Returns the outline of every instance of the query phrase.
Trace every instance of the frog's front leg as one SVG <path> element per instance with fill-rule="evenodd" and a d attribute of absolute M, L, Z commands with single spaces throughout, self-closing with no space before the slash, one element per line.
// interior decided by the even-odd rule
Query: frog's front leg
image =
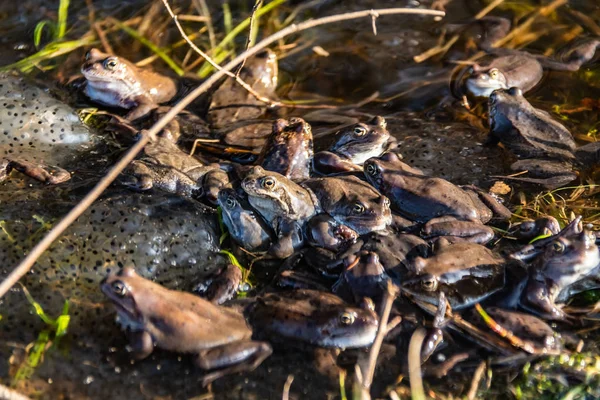
<path fill-rule="evenodd" d="M 201 195 L 202 189 L 200 185 L 183 172 L 169 166 L 156 164 L 145 160 L 135 160 L 130 164 L 125 173 L 129 179 L 123 179 L 123 184 L 142 190 L 148 190 L 154 188 L 186 197 L 196 198 Z"/>
<path fill-rule="evenodd" d="M 529 278 L 529 280 L 521 296 L 520 302 L 523 307 L 539 315 L 552 320 L 566 320 L 568 317 L 563 310 L 556 305 L 552 299 L 551 292 L 552 288 L 548 289 L 548 283 Z"/>
<path fill-rule="evenodd" d="M 204 370 L 218 369 L 218 370 L 207 374 L 201 379 L 204 386 L 217 379 L 228 374 L 246 371 L 252 371 L 262 363 L 266 358 L 272 354 L 272 346 L 266 342 L 247 340 L 232 343 L 205 350 L 199 353 L 196 359 L 196 365 Z"/>
<path fill-rule="evenodd" d="M 134 121 L 143 117 L 147 116 L 152 111 L 157 108 L 159 108 L 157 104 L 151 101 L 143 101 L 138 103 L 137 107 L 133 108 L 124 118 L 129 121 Z"/>
<path fill-rule="evenodd" d="M 435 218 L 427 222 L 421 229 L 421 236 L 425 239 L 432 239 L 442 237 L 446 237 L 452 241 L 462 240 L 480 244 L 485 244 L 494 238 L 494 231 L 489 227 L 478 222 L 457 220 L 452 217 Z"/>
<path fill-rule="evenodd" d="M 51 184 L 58 184 L 70 180 L 71 176 L 69 172 L 57 166 L 52 166 L 52 167 L 34 163 L 28 161 L 10 158 L 5 158 L 0 160 L 0 182 L 6 179 L 13 169 L 41 182 Z"/>
<path fill-rule="evenodd" d="M 357 171 L 362 171 L 362 168 L 354 164 L 350 161 L 342 158 L 338 155 L 332 152 L 326 151 L 322 151 L 315 154 L 313 160 L 313 169 L 317 172 L 324 175 L 336 174 Z"/>
<path fill-rule="evenodd" d="M 277 239 L 271 246 L 268 251 L 269 254 L 277 258 L 284 259 L 292 255 L 297 250 L 301 248 L 304 243 L 303 233 L 300 225 L 295 221 L 279 218 L 276 225 Z"/>
<path fill-rule="evenodd" d="M 129 344 L 126 348 L 128 352 L 132 353 L 133 357 L 137 360 L 141 360 L 146 358 L 153 352 L 154 348 L 154 342 L 149 332 L 143 331 L 135 331 L 133 332 L 129 332 L 128 336 L 129 338 Z"/>
<path fill-rule="evenodd" d="M 432 329 L 429 330 L 424 340 L 421 351 L 421 363 L 425 363 L 443 341 L 443 332 L 442 328 L 446 325 L 447 321 L 445 317 L 448 303 L 444 292 L 440 292 L 438 304 L 438 308 L 434 317 Z"/>
<path fill-rule="evenodd" d="M 240 269 L 229 262 L 227 265 L 218 271 L 215 275 L 204 282 L 196 286 L 194 291 L 199 293 L 203 297 L 216 304 L 221 304 L 231 299 L 235 296 L 243 277 Z"/>

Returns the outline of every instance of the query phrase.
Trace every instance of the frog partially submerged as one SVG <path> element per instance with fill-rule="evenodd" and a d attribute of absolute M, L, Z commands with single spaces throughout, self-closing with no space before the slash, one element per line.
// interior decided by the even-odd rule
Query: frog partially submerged
<path fill-rule="evenodd" d="M 558 54 L 557 58 L 550 58 L 543 55 L 538 55 L 523 51 L 492 47 L 493 43 L 503 38 L 510 30 L 510 21 L 501 17 L 486 16 L 479 21 L 487 25 L 486 38 L 480 43 L 480 47 L 491 55 L 491 59 L 483 64 L 474 64 L 469 71 L 470 75 L 466 80 L 465 85 L 468 91 L 475 96 L 488 97 L 495 90 L 516 87 L 525 92 L 529 91 L 541 81 L 545 69 L 560 71 L 578 71 L 583 64 L 591 60 L 600 46 L 600 41 L 595 39 L 588 39 L 572 44 Z"/>
<path fill-rule="evenodd" d="M 286 258 L 303 245 L 303 238 L 302 227 L 317 211 L 313 197 L 309 191 L 282 175 L 275 172 L 265 171 L 262 167 L 254 166 L 243 180 L 241 185 L 243 190 L 247 193 L 249 203 L 265 220 L 274 230 L 277 236 L 277 240 L 272 246 L 269 252 L 277 257 Z"/>
<path fill-rule="evenodd" d="M 272 130 L 272 121 L 261 119 L 267 110 L 267 104 L 257 99 L 233 79 L 227 78 L 215 91 L 212 95 L 207 117 L 215 136 L 228 145 L 245 147 L 259 152 Z M 240 78 L 250 86 L 257 94 L 274 100 L 278 81 L 278 62 L 276 54 L 272 51 L 267 49 L 246 60 L 243 67 L 239 73 Z"/>
<path fill-rule="evenodd" d="M 227 173 L 220 168 L 219 164 L 214 163 L 206 165 L 196 158 L 189 155 L 182 150 L 168 137 L 159 137 L 144 147 L 144 157 L 138 160 L 133 161 L 124 173 L 130 177 L 123 183 L 141 190 L 147 190 L 154 188 L 186 197 L 197 198 L 205 197 L 211 203 L 216 203 L 218 192 L 230 182 Z"/>
<path fill-rule="evenodd" d="M 488 227 L 484 225 L 494 217 L 501 219 L 506 219 L 511 215 L 510 211 L 489 195 L 482 193 L 475 188 L 468 187 L 464 189 L 446 180 L 427 176 L 417 169 L 413 168 L 401 161 L 395 153 L 387 153 L 379 158 L 371 158 L 364 163 L 364 170 L 367 180 L 376 188 L 390 199 L 394 211 L 409 220 L 424 224 L 423 231 L 424 236 L 428 238 L 439 236 L 455 236 L 469 238 L 473 241 L 480 242 L 488 242 L 493 236 L 493 231 Z"/>
<path fill-rule="evenodd" d="M 146 115 L 160 104 L 165 103 L 173 99 L 178 91 L 177 83 L 171 78 L 152 71 L 136 67 L 133 63 L 121 57 L 104 53 L 94 47 L 87 52 L 81 70 L 86 79 L 85 93 L 91 100 L 107 106 L 124 108 L 131 111 L 124 118 L 133 121 Z"/>
<path fill-rule="evenodd" d="M 525 288 L 521 296 L 521 305 L 527 309 L 537 313 L 548 319 L 563 320 L 568 317 L 557 303 L 562 303 L 575 293 L 574 289 L 578 283 L 589 277 L 594 279 L 600 270 L 600 252 L 595 243 L 595 235 L 585 230 L 581 230 L 581 232 L 568 234 L 561 232 L 550 239 L 544 240 L 543 245 L 537 248 L 536 254 L 529 266 L 529 277 Z"/>
<path fill-rule="evenodd" d="M 330 215 L 340 223 L 347 226 L 360 234 L 364 234 L 373 231 L 385 229 L 392 221 L 389 199 L 378 192 L 370 185 L 354 176 L 339 176 L 333 177 L 312 178 L 301 183 L 303 187 L 309 189 L 316 199 L 319 208 Z"/>
<path fill-rule="evenodd" d="M 261 165 L 265 170 L 276 172 L 281 174 L 292 180 L 300 180 L 309 178 L 312 165 L 313 155 L 313 139 L 311 126 L 302 119 L 293 117 L 288 120 L 283 119 L 279 119 L 274 122 L 272 132 L 264 146 L 256 164 Z"/>
<path fill-rule="evenodd" d="M 363 297 L 367 297 L 375 299 L 381 297 L 385 291 L 385 284 L 389 278 L 376 253 L 366 251 L 362 251 L 356 254 L 350 254 L 343 260 L 344 264 L 344 269 L 338 280 L 333 287 L 333 293 L 343 293 L 348 290 L 352 295 L 355 301 L 360 301 Z"/>
<path fill-rule="evenodd" d="M 402 284 L 402 289 L 419 300 L 437 305 L 440 292 L 444 292 L 452 309 L 459 309 L 471 306 L 503 288 L 505 281 L 505 259 L 498 254 L 481 245 L 467 242 L 462 242 L 451 244 L 440 239 L 432 256 L 427 258 L 417 257 L 412 264 L 411 270 Z"/>
<path fill-rule="evenodd" d="M 221 208 L 222 212 L 223 221 L 232 239 L 240 246 L 251 252 L 268 250 L 274 237 L 272 229 L 262 218 L 257 212 L 252 209 L 242 197 L 238 195 L 234 189 L 228 188 L 220 189 L 218 196 L 218 203 Z"/>
<path fill-rule="evenodd" d="M 562 125 L 551 118 L 549 114 L 532 106 L 523 96 L 522 90 L 513 87 L 507 90 L 496 90 L 489 96 L 489 113 L 490 131 L 488 139 L 488 144 L 502 143 L 520 159 L 510 167 L 516 172 L 529 171 L 529 177 L 520 176 L 507 178 L 513 180 L 543 185 L 548 188 L 552 188 L 560 186 L 573 180 L 578 176 L 572 170 L 572 164 L 575 160 L 576 145 L 570 132 Z"/>
<path fill-rule="evenodd" d="M 250 305 L 247 311 L 250 323 L 256 330 L 273 337 L 283 337 L 308 343 L 316 346 L 328 348 L 355 348 L 369 346 L 374 340 L 378 325 L 378 318 L 374 311 L 372 302 L 366 301 L 361 308 L 351 306 L 338 297 L 330 293 L 311 290 L 302 289 L 280 293 L 271 293 L 259 296 L 254 304 Z"/>
<path fill-rule="evenodd" d="M 252 331 L 247 325 L 243 315 L 227 308 L 218 306 L 191 294 L 170 290 L 140 276 L 131 268 L 124 268 L 120 273 L 108 276 L 101 284 L 101 290 L 113 304 L 117 312 L 117 321 L 123 328 L 127 328 L 130 336 L 130 349 L 135 359 L 143 359 L 151 354 L 155 346 L 170 351 L 196 354 L 196 364 L 203 370 L 218 370 L 204 375 L 202 383 L 206 384 L 227 374 L 255 369 L 266 358 L 273 352 L 269 343 L 251 340 Z"/>
<path fill-rule="evenodd" d="M 383 117 L 377 116 L 364 123 L 359 123 L 346 127 L 335 134 L 339 138 L 329 147 L 327 151 L 321 151 L 315 154 L 314 161 L 314 170 L 325 175 L 355 171 L 362 171 L 362 164 L 368 159 L 372 157 L 377 157 L 397 146 L 397 142 L 387 129 L 387 123 Z"/>

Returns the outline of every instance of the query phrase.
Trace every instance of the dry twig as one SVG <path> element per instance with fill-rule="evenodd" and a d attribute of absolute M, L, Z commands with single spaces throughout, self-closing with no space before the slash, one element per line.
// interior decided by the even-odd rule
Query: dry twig
<path fill-rule="evenodd" d="M 399 288 L 390 281 L 388 280 L 387 288 L 383 303 L 384 304 L 379 323 L 377 334 L 369 352 L 368 363 L 364 372 L 359 366 L 357 369 L 357 379 L 360 384 L 360 396 L 355 395 L 355 396 L 365 400 L 371 398 L 369 391 L 372 383 L 381 346 L 386 335 L 389 331 L 388 326 L 388 321 L 393 303 L 399 292 Z"/>
<path fill-rule="evenodd" d="M 244 59 L 252 56 L 273 43 L 289 35 L 318 26 L 341 21 L 369 17 L 375 12 L 380 15 L 405 14 L 419 14 L 439 16 L 444 16 L 443 12 L 427 10 L 396 8 L 376 10 L 368 10 L 329 16 L 292 25 L 264 39 L 232 60 L 193 90 L 151 127 L 141 138 L 124 156 L 76 206 L 64 216 L 62 220 L 49 231 L 46 235 L 31 251 L 24 260 L 19 263 L 0 285 L 0 298 L 4 296 L 13 285 L 30 270 L 37 260 L 50 246 L 104 191 L 139 153 L 151 138 L 155 137 L 175 116 L 183 110 L 201 94 L 205 92 Z"/>

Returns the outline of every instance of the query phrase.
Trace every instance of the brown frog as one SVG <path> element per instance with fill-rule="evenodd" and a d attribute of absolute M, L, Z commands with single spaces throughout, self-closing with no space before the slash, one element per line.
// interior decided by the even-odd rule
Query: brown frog
<path fill-rule="evenodd" d="M 216 203 L 219 190 L 230 183 L 226 171 L 221 170 L 219 164 L 212 164 L 206 165 L 184 152 L 168 137 L 159 137 L 145 146 L 144 151 L 145 155 L 142 159 L 133 161 L 125 172 L 130 178 L 123 183 L 141 190 L 147 190 L 154 188 L 186 197 L 197 198 L 205 197 L 212 205 Z"/>
<path fill-rule="evenodd" d="M 587 39 L 573 43 L 558 53 L 556 59 L 534 54 L 524 51 L 492 47 L 493 43 L 503 38 L 510 30 L 511 22 L 505 18 L 499 17 L 487 16 L 477 22 L 484 24 L 485 34 L 485 39 L 480 43 L 480 47 L 489 53 L 493 57 L 488 62 L 473 65 L 470 71 L 470 75 L 466 80 L 466 89 L 475 96 L 489 97 L 494 90 L 516 87 L 525 92 L 529 91 L 541 81 L 545 69 L 560 71 L 578 71 L 583 64 L 591 60 L 600 46 L 600 41 L 595 39 Z"/>
<path fill-rule="evenodd" d="M 273 130 L 266 143 L 257 161 L 265 170 L 277 172 L 293 180 L 301 180 L 310 178 L 311 167 L 313 156 L 313 139 L 311 126 L 302 119 L 294 117 L 288 120 L 282 119 L 276 120 L 273 124 Z"/>
<path fill-rule="evenodd" d="M 550 188 L 558 187 L 575 179 L 577 175 L 572 170 L 572 164 L 575 160 L 576 145 L 570 132 L 561 124 L 556 121 L 547 113 L 532 106 L 523 96 L 522 90 L 513 87 L 507 90 L 496 90 L 489 96 L 489 111 L 490 131 L 487 143 L 493 145 L 500 142 L 520 159 L 510 167 L 516 172 L 527 171 L 529 175 L 508 178 L 513 180 L 538 184 Z"/>
<path fill-rule="evenodd" d="M 372 231 L 382 230 L 391 224 L 392 218 L 389 199 L 378 192 L 369 184 L 354 176 L 337 176 L 333 177 L 312 178 L 302 182 L 302 186 L 310 190 L 317 202 L 319 208 L 330 215 L 340 223 L 345 225 L 362 235 Z"/>
<path fill-rule="evenodd" d="M 337 139 L 334 144 L 331 145 L 327 151 L 321 151 L 315 154 L 314 161 L 314 170 L 322 174 L 327 174 L 341 173 L 355 171 L 362 171 L 362 164 L 368 159 L 372 157 L 378 157 L 384 153 L 396 147 L 397 143 L 395 138 L 391 135 L 387 129 L 387 123 L 383 117 L 377 116 L 366 122 L 354 124 L 343 129 L 336 133 Z"/>
<path fill-rule="evenodd" d="M 280 258 L 286 258 L 303 245 L 303 238 L 302 227 L 317 211 L 314 198 L 309 191 L 282 175 L 275 172 L 265 171 L 262 167 L 256 166 L 251 168 L 249 172 L 243 180 L 241 186 L 246 193 L 250 204 L 265 220 L 274 230 L 278 239 L 269 251 L 273 255 Z"/>
<path fill-rule="evenodd" d="M 131 268 L 124 268 L 120 273 L 108 276 L 101 284 L 101 291 L 111 300 L 117 312 L 117 322 L 130 331 L 130 349 L 136 359 L 146 358 L 153 350 L 155 346 L 170 351 L 196 354 L 196 364 L 203 370 L 218 370 L 203 376 L 204 385 L 227 374 L 255 369 L 273 352 L 269 343 L 251 340 L 252 331 L 247 325 L 243 315 L 227 308 L 218 306 L 191 294 L 170 290 L 140 276 Z"/>
<path fill-rule="evenodd" d="M 146 115 L 160 104 L 170 101 L 178 92 L 177 83 L 172 79 L 164 75 L 137 67 L 132 63 L 124 58 L 104 53 L 94 48 L 87 52 L 81 70 L 86 79 L 85 93 L 91 100 L 107 106 L 124 108 L 130 110 L 125 118 L 132 121 Z"/>
<path fill-rule="evenodd" d="M 475 243 L 461 242 L 452 244 L 446 241 L 440 240 L 432 256 L 427 258 L 416 257 L 410 267 L 410 272 L 402 284 L 405 291 L 417 299 L 433 304 L 437 304 L 440 292 L 444 292 L 449 303 L 454 310 L 471 306 L 503 288 L 505 281 L 505 261 L 502 257 L 483 246 Z"/>
<path fill-rule="evenodd" d="M 485 243 L 493 237 L 493 231 L 483 224 L 489 222 L 492 218 L 507 219 L 511 215 L 510 211 L 491 196 L 473 187 L 462 188 L 446 180 L 429 176 L 401 161 L 398 156 L 393 153 L 387 153 L 379 158 L 371 158 L 364 163 L 365 176 L 370 183 L 382 193 L 389 197 L 394 211 L 409 220 L 423 223 L 422 232 L 425 237 L 430 238 L 442 236 L 451 236 L 462 237 L 480 243 Z"/>

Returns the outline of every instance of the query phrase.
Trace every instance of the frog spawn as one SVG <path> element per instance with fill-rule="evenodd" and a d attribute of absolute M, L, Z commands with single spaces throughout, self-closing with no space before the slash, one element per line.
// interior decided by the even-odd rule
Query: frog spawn
<path fill-rule="evenodd" d="M 97 137 L 84 125 L 71 107 L 52 97 L 44 90 L 27 82 L 24 78 L 19 78 L 6 74 L 0 74 L 0 181 L 6 179 L 6 173 L 13 169 L 17 169 L 42 181 L 53 183 L 59 183 L 70 178 L 69 173 L 61 167 L 73 162 L 77 156 L 92 148 L 97 143 Z"/>

